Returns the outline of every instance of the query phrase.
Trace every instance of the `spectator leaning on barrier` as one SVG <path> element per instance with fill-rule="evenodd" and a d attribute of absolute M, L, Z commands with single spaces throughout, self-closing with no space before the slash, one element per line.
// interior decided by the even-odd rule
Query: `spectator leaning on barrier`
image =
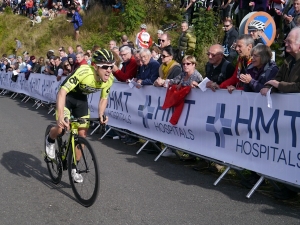
<path fill-rule="evenodd" d="M 136 78 L 136 82 L 142 85 L 153 85 L 154 81 L 158 78 L 159 74 L 158 70 L 160 65 L 159 64 L 157 61 L 151 58 L 151 53 L 149 49 L 141 49 L 140 54 L 140 56 L 142 64 L 139 69 L 139 73 L 138 73 Z"/>
<path fill-rule="evenodd" d="M 266 46 L 267 45 L 257 44 L 251 51 L 252 62 L 251 63 L 247 69 L 247 70 L 246 74 L 240 74 L 240 79 L 244 84 L 244 91 L 249 92 L 260 92 L 266 82 L 274 78 L 278 71 L 278 67 L 277 67 L 275 62 L 271 60 L 272 56 L 272 53 L 270 47 Z"/>
<path fill-rule="evenodd" d="M 169 84 L 171 85 L 174 84 L 178 84 L 182 86 L 190 86 L 193 88 L 198 87 L 198 85 L 203 79 L 202 75 L 196 70 L 196 67 L 197 63 L 195 57 L 188 55 L 187 55 L 183 58 L 182 62 L 183 72 L 174 78 L 169 80 Z"/>
<path fill-rule="evenodd" d="M 22 61 L 24 60 L 21 58 L 23 57 L 19 56 L 17 58 L 19 65 L 19 70 L 22 70 L 26 67 L 26 63 Z"/>
<path fill-rule="evenodd" d="M 8 58 L 10 62 L 11 65 L 15 64 L 17 61 L 15 57 L 15 55 L 9 55 Z"/>
<path fill-rule="evenodd" d="M 162 55 L 162 63 L 159 68 L 159 76 L 154 83 L 154 86 L 158 87 L 160 86 L 164 86 L 167 79 L 172 79 L 181 74 L 182 70 L 180 64 L 174 60 L 174 56 L 175 54 L 171 46 L 168 46 L 164 48 L 163 47 L 161 57 Z"/>
<path fill-rule="evenodd" d="M 238 33 L 237 29 L 233 26 L 232 20 L 230 18 L 223 21 L 225 22 L 223 23 L 224 27 L 223 28 L 225 33 L 222 44 L 223 44 L 224 50 L 225 59 L 231 62 L 236 59 L 237 55 L 237 53 L 234 48 L 235 46 L 234 47 L 235 42 L 238 37 Z"/>
<path fill-rule="evenodd" d="M 42 73 L 44 71 L 45 67 L 45 61 L 44 57 L 40 57 L 38 61 L 40 66 L 40 68 L 38 72 L 38 73 Z"/>
<path fill-rule="evenodd" d="M 189 30 L 188 24 L 185 20 L 183 23 L 182 21 L 181 28 L 182 32 L 179 38 L 178 46 L 179 52 L 179 56 L 180 62 L 184 55 L 193 55 L 194 52 L 196 47 L 196 37 L 190 29 Z"/>
<path fill-rule="evenodd" d="M 60 81 L 63 74 L 63 65 L 61 60 L 59 56 L 55 56 L 54 58 L 55 66 L 54 74 L 57 78 L 57 81 Z"/>
<path fill-rule="evenodd" d="M 127 46 L 123 46 L 120 50 L 120 55 L 123 61 L 123 65 L 121 69 L 120 69 L 115 65 L 114 65 L 112 70 L 114 75 L 118 81 L 125 82 L 129 79 L 135 78 L 137 73 L 137 70 L 138 66 L 134 57 L 132 54 L 132 52 L 131 48 Z"/>
<path fill-rule="evenodd" d="M 24 60 L 26 63 L 30 60 L 30 56 L 28 52 L 26 51 L 23 52 Z"/>
<path fill-rule="evenodd" d="M 26 67 L 21 70 L 19 68 L 18 73 L 25 73 L 25 79 L 28 80 L 30 74 L 35 66 L 36 62 L 36 60 L 35 56 L 30 56 L 30 59 L 26 65 Z"/>
<path fill-rule="evenodd" d="M 68 57 L 68 61 L 72 69 L 73 72 L 75 68 L 76 56 L 75 54 L 69 54 Z"/>
<path fill-rule="evenodd" d="M 243 35 L 242 35 L 237 39 L 235 48 L 239 56 L 237 62 L 234 73 L 231 77 L 220 84 L 219 87 L 223 89 L 227 88 L 228 92 L 232 93 L 233 90 L 238 89 L 243 89 L 243 85 L 241 83 L 239 79 L 241 73 L 245 74 L 248 66 L 250 65 L 252 59 L 251 56 L 251 51 L 254 46 L 254 41 L 250 34 L 245 34 Z"/>
<path fill-rule="evenodd" d="M 269 89 L 273 86 L 272 91 L 286 93 L 300 93 L 300 27 L 295 27 L 297 28 L 293 28 L 285 40 L 286 51 L 291 55 L 286 59 L 285 59 L 283 64 L 280 68 L 274 79 L 266 82 L 265 87 L 260 91 L 262 95 L 266 95 Z"/>
<path fill-rule="evenodd" d="M 54 56 L 52 56 L 49 58 L 49 62 L 45 69 L 45 74 L 52 75 L 54 75 L 55 65 Z"/>
<path fill-rule="evenodd" d="M 72 72 L 72 68 L 69 62 L 67 61 L 69 60 L 67 60 L 63 62 L 63 76 L 67 76 L 71 74 Z"/>
<path fill-rule="evenodd" d="M 80 52 L 76 54 L 76 58 L 75 69 L 76 69 L 82 65 L 87 65 L 87 63 L 85 59 L 84 58 L 84 53 L 82 52 Z"/>
<path fill-rule="evenodd" d="M 212 45 L 209 49 L 207 53 L 208 59 L 208 61 L 205 67 L 205 70 L 206 76 L 210 81 L 206 83 L 206 87 L 212 89 L 210 90 L 215 91 L 215 87 L 216 89 L 218 84 L 219 85 L 224 81 L 230 78 L 234 72 L 234 67 L 230 62 L 225 59 L 223 53 L 224 53 L 224 49 L 221 45 L 217 44 L 216 45 Z"/>

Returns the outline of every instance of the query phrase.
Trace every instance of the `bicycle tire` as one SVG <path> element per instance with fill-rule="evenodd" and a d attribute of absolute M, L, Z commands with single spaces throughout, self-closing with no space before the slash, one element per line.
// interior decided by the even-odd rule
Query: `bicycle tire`
<path fill-rule="evenodd" d="M 73 152 L 70 148 L 68 156 L 68 173 L 71 186 L 75 196 L 82 205 L 86 207 L 93 205 L 97 198 L 99 190 L 99 186 L 100 180 L 97 160 L 92 147 L 86 139 L 82 137 L 78 137 L 78 138 L 75 142 L 75 146 L 80 145 L 85 148 L 81 149 L 82 156 L 80 160 L 76 166 L 77 170 L 83 177 L 83 183 L 75 183 L 71 175 L 73 159 Z"/>
<path fill-rule="evenodd" d="M 54 159 L 50 159 L 47 155 L 45 151 L 45 155 L 44 160 L 46 162 L 48 171 L 51 179 L 54 184 L 58 184 L 61 180 L 62 176 L 63 165 L 62 164 L 61 158 L 59 157 L 58 150 L 61 145 L 62 141 L 61 137 L 58 137 L 55 141 L 55 153 L 56 151 L 55 157 Z M 45 140 L 50 131 L 50 130 L 53 126 L 54 125 L 49 125 L 46 130 L 45 134 L 44 145 L 44 149 L 46 149 L 46 140 Z"/>

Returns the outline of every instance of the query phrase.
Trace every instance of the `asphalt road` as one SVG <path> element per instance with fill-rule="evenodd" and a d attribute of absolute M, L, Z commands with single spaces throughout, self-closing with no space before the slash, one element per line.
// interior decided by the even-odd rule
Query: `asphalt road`
<path fill-rule="evenodd" d="M 174 159 L 162 158 L 154 162 L 155 155 L 143 152 L 136 156 L 137 146 L 125 146 L 121 141 L 106 138 L 100 142 L 98 134 L 88 138 L 96 151 L 100 168 L 100 193 L 94 205 L 89 208 L 82 207 L 75 199 L 68 180 L 67 172 L 64 172 L 62 182 L 57 185 L 51 183 L 45 163 L 42 157 L 44 131 L 48 124 L 54 122 L 54 117 L 47 114 L 46 107 L 36 110 L 30 106 L 34 103 L 21 103 L 20 99 L 13 100 L 6 96 L 0 96 L 0 143 L 1 158 L 0 189 L 1 194 L 0 209 L 0 224 L 123 224 L 243 224 L 300 224 L 299 203 L 278 201 L 271 197 L 267 191 L 256 192 L 250 199 L 244 198 L 248 191 L 233 180 L 223 180 L 215 187 L 213 183 L 218 175 L 208 172 L 197 172 L 193 170 L 191 164 Z"/>

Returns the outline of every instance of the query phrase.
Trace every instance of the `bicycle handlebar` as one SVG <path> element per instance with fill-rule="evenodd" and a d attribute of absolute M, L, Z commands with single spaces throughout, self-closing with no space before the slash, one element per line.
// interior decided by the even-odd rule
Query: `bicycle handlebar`
<path fill-rule="evenodd" d="M 85 122 L 87 121 L 91 121 L 91 122 L 95 121 L 99 121 L 101 119 L 97 118 L 72 118 L 68 121 L 72 123 L 73 122 L 77 122 L 81 124 L 87 123 Z M 107 120 L 106 119 L 106 115 L 103 115 L 103 121 Z M 65 121 L 68 122 L 66 119 L 65 117 Z"/>
<path fill-rule="evenodd" d="M 72 118 L 69 120 L 68 120 L 67 116 L 64 120 L 68 123 L 68 122 L 72 123 L 73 122 L 77 122 L 81 124 L 83 124 L 87 122 L 88 121 L 98 121 L 98 123 L 100 119 L 98 118 Z M 62 133 L 57 136 L 62 137 L 65 133 L 67 129 L 66 126 L 63 130 L 62 128 Z M 103 115 L 103 121 L 107 120 L 106 119 L 106 115 Z"/>

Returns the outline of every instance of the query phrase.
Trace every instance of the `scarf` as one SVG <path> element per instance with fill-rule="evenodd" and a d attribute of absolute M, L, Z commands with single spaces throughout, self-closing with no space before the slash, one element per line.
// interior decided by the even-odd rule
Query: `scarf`
<path fill-rule="evenodd" d="M 165 80 L 165 78 L 166 80 L 173 66 L 178 65 L 179 65 L 175 60 L 171 60 L 173 61 L 170 61 L 167 65 L 163 64 L 160 66 L 159 71 L 159 76 L 163 79 Z"/>

